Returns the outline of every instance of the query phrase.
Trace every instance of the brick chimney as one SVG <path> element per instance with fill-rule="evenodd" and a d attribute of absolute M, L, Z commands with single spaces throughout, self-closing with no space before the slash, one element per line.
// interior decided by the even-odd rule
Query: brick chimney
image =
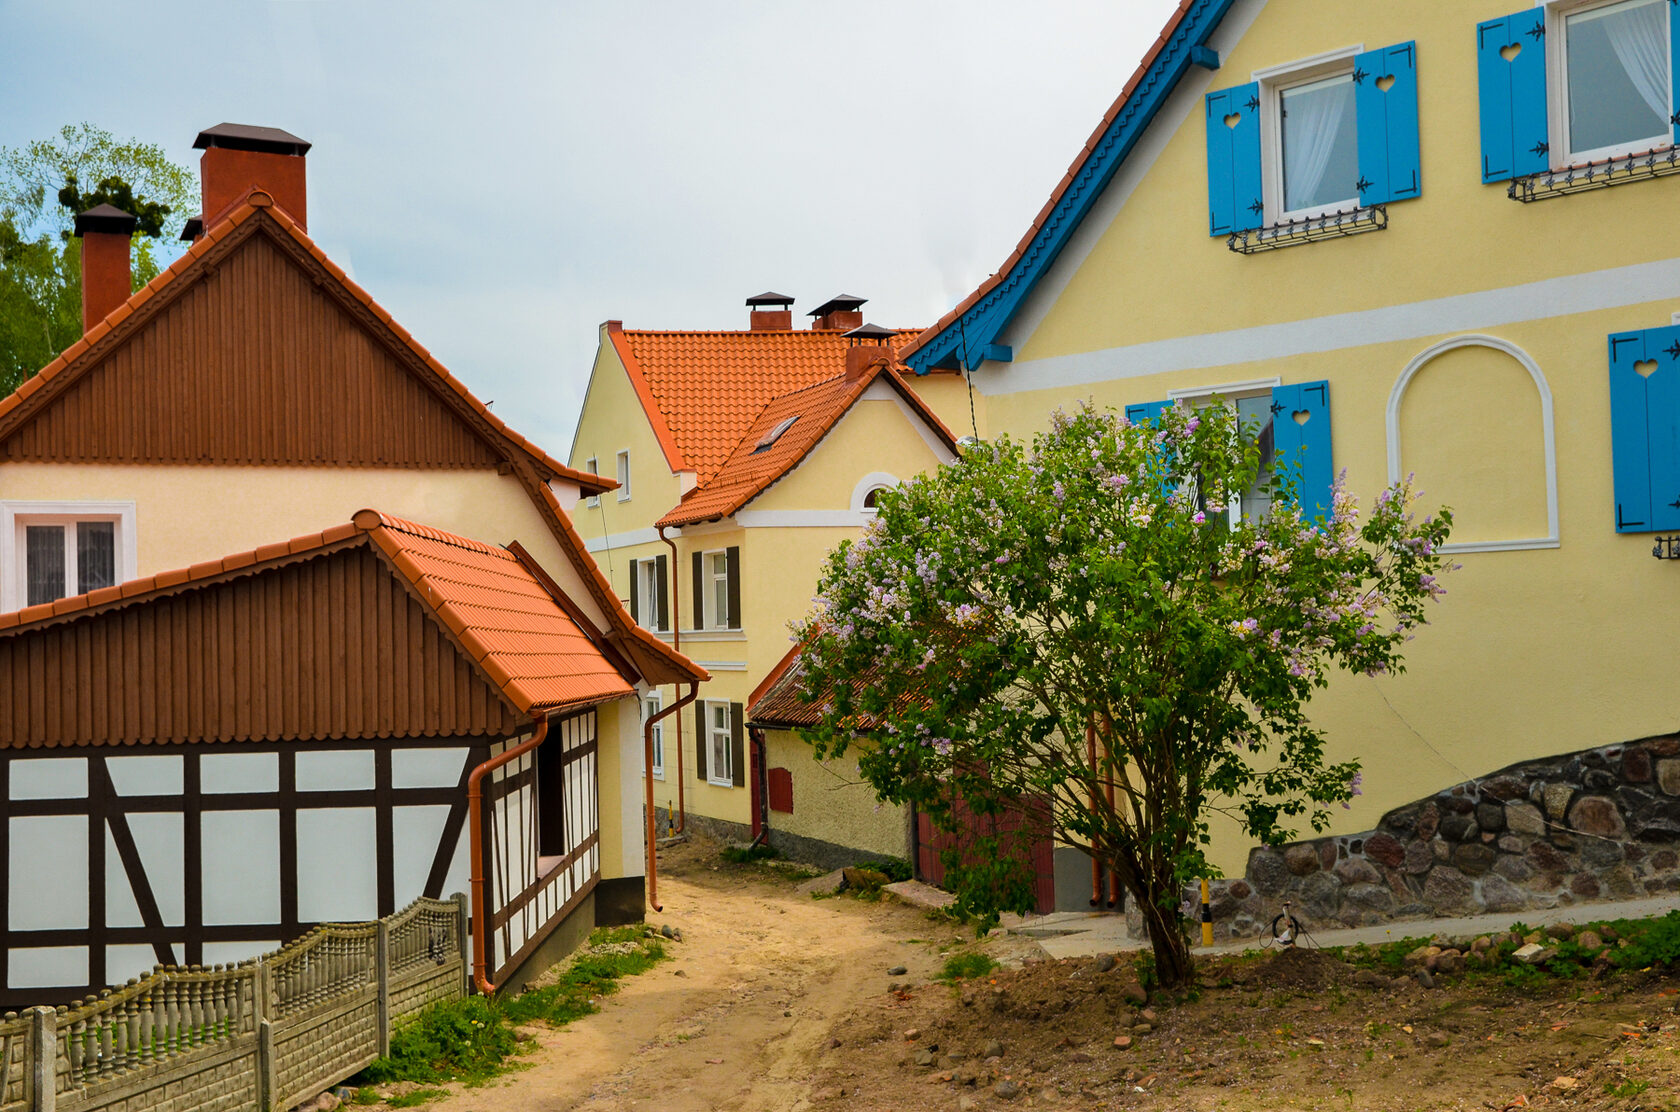
<path fill-rule="evenodd" d="M 857 381 L 873 366 L 883 360 L 890 363 L 894 355 L 889 341 L 895 334 L 893 330 L 875 325 L 864 324 L 852 329 L 845 334 L 847 344 L 845 374 L 847 381 Z"/>
<path fill-rule="evenodd" d="M 132 237 L 137 224 L 136 217 L 109 204 L 102 204 L 74 217 L 74 234 L 81 239 L 82 315 L 84 334 L 129 299 L 132 292 L 131 259 Z"/>
<path fill-rule="evenodd" d="M 303 230 L 307 230 L 305 156 L 311 144 L 287 132 L 272 128 L 224 123 L 198 133 L 193 147 L 204 151 L 200 165 L 202 195 L 201 228 L 212 228 L 253 191 L 260 188 Z"/>
<path fill-rule="evenodd" d="M 750 309 L 750 330 L 756 332 L 763 331 L 792 330 L 791 306 L 794 300 L 791 296 L 769 291 L 746 299 L 746 304 Z"/>
<path fill-rule="evenodd" d="M 861 308 L 867 299 L 842 294 L 830 299 L 807 314 L 814 318 L 811 328 L 815 330 L 853 330 L 864 324 Z"/>

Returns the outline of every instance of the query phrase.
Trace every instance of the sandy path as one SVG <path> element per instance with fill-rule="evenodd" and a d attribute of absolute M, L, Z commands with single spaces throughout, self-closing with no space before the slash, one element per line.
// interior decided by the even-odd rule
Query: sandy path
<path fill-rule="evenodd" d="M 649 1112 L 796 1112 L 809 1106 L 811 1069 L 828 1050 L 833 1023 L 866 999 L 881 996 L 890 980 L 885 970 L 903 964 L 911 980 L 926 981 L 940 961 L 933 940 L 956 941 L 956 929 L 929 921 L 922 913 L 888 902 L 870 904 L 847 898 L 816 900 L 795 894 L 791 882 L 764 879 L 730 866 L 714 868 L 703 847 L 679 847 L 659 885 L 665 912 L 650 914 L 648 922 L 678 927 L 685 941 L 668 945 L 675 959 L 624 983 L 598 1013 L 560 1030 L 539 1029 L 531 1067 L 478 1089 L 464 1091 L 437 1106 L 456 1112 L 559 1112 L 645 1109 Z"/>

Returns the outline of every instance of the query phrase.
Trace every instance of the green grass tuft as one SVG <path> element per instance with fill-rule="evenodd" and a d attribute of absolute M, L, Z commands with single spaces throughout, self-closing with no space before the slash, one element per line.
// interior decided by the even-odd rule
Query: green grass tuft
<path fill-rule="evenodd" d="M 420 1088 L 399 1096 L 390 1098 L 387 1103 L 392 1108 L 410 1108 L 429 1103 L 449 1095 L 446 1090 L 434 1088 Z"/>
<path fill-rule="evenodd" d="M 958 981 L 983 977 L 999 968 L 999 964 L 988 955 L 979 952 L 967 951 L 950 955 L 945 961 L 936 979 L 945 983 L 954 984 Z"/>

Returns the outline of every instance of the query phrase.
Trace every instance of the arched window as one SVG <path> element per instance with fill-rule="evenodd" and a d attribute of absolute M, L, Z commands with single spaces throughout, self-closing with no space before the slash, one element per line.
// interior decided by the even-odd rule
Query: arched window
<path fill-rule="evenodd" d="M 898 486 L 899 482 L 897 477 L 888 473 L 878 472 L 863 476 L 854 487 L 849 506 L 853 512 L 871 515 L 877 512 L 877 504 L 880 491 Z"/>
<path fill-rule="evenodd" d="M 880 493 L 887 488 L 883 486 L 876 486 L 868 490 L 865 494 L 863 500 L 863 508 L 871 510 L 877 509 L 878 498 Z"/>

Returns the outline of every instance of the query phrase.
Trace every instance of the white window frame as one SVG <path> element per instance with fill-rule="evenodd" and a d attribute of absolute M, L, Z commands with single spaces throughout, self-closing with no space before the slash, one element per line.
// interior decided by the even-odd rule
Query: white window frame
<path fill-rule="evenodd" d="M 652 632 L 670 632 L 659 623 L 659 598 L 660 578 L 658 572 L 659 563 L 657 556 L 637 561 L 635 580 L 631 588 L 636 591 L 642 627 Z"/>
<path fill-rule="evenodd" d="M 1550 165 L 1555 169 L 1584 165 L 1653 150 L 1665 150 L 1674 145 L 1672 124 L 1661 135 L 1613 146 L 1582 151 L 1573 151 L 1569 131 L 1567 45 L 1567 18 L 1592 9 L 1611 6 L 1624 0 L 1537 0 L 1536 5 L 1545 9 L 1547 58 Z M 1673 86 L 1672 31 L 1664 40 L 1670 51 L 1670 90 Z M 1669 19 L 1677 18 L 1673 4 L 1659 1 Z M 1670 114 L 1676 110 L 1671 91 Z"/>
<path fill-rule="evenodd" d="M 597 457 L 589 457 L 584 464 L 584 470 L 593 475 L 599 476 L 599 462 Z M 595 508 L 600 506 L 601 502 L 598 493 L 588 496 L 587 503 L 588 508 Z"/>
<path fill-rule="evenodd" d="M 654 722 L 651 728 L 652 746 L 652 761 L 648 771 L 655 780 L 665 780 L 663 734 L 664 722 Z M 663 709 L 662 693 L 656 689 L 646 693 L 642 698 L 642 722 L 645 729 L 649 720 Z"/>
<path fill-rule="evenodd" d="M 1362 43 L 1252 72 L 1251 80 L 1260 83 L 1260 110 L 1264 219 L 1268 226 L 1357 210 L 1361 200 L 1356 192 L 1348 199 L 1300 210 L 1284 209 L 1281 95 L 1285 90 L 1354 71 L 1356 57 L 1365 51 Z"/>
<path fill-rule="evenodd" d="M 617 492 L 617 501 L 622 503 L 631 500 L 631 490 L 630 453 L 629 449 L 623 449 L 616 453 L 616 462 L 617 478 L 619 485 Z"/>
<path fill-rule="evenodd" d="M 726 631 L 740 628 L 737 615 L 728 615 L 728 623 L 724 622 L 718 611 L 718 590 L 721 583 L 726 601 L 728 596 L 728 565 L 727 548 L 702 551 L 702 578 L 706 589 L 702 602 L 706 631 Z M 721 560 L 722 570 L 721 576 L 715 569 L 714 565 Z"/>
<path fill-rule="evenodd" d="M 707 740 L 708 750 L 707 775 L 708 783 L 714 786 L 731 788 L 735 786 L 732 774 L 733 722 L 729 701 L 707 700 Z M 715 710 L 721 710 L 724 722 L 721 728 L 715 723 Z M 719 751 L 718 741 L 721 730 L 722 738 L 722 761 L 718 761 Z"/>
<path fill-rule="evenodd" d="M 0 500 L 0 614 L 23 609 L 27 595 L 24 530 L 29 525 L 57 524 L 68 525 L 83 521 L 106 521 L 114 523 L 114 542 L 116 561 L 116 582 L 121 583 L 137 577 L 136 503 L 129 501 L 40 501 Z M 67 530 L 66 590 L 68 595 L 74 595 L 76 571 L 73 541 L 74 530 Z"/>
<path fill-rule="evenodd" d="M 1170 390 L 1167 399 L 1173 402 L 1183 400 L 1194 409 L 1211 404 L 1215 396 L 1229 408 L 1234 409 L 1236 400 L 1255 397 L 1271 397 L 1274 389 L 1282 385 L 1281 376 L 1235 382 L 1209 387 L 1198 387 Z M 1226 507 L 1227 521 L 1234 528 L 1242 523 L 1242 492 L 1234 492 Z"/>

